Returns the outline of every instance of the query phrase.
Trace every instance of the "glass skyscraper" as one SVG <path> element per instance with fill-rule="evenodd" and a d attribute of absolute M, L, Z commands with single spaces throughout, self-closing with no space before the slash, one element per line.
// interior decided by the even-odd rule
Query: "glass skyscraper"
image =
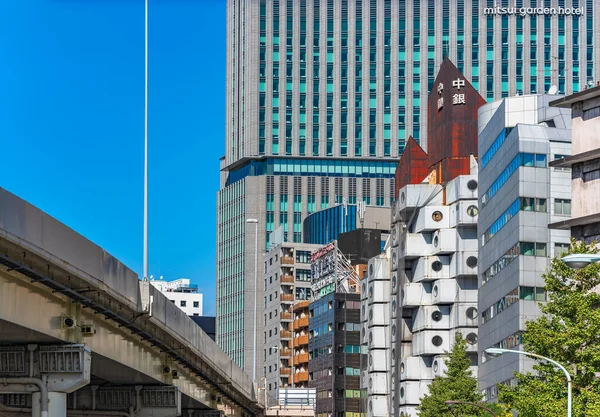
<path fill-rule="evenodd" d="M 302 219 L 310 213 L 346 201 L 350 204 L 366 199 L 367 204 L 388 206 L 393 196 L 393 172 L 398 158 L 411 134 L 427 150 L 426 114 L 427 97 L 442 59 L 448 56 L 488 102 L 519 93 L 540 93 L 555 85 L 562 94 L 582 90 L 587 83 L 600 80 L 600 54 L 593 48 L 600 43 L 600 0 L 426 0 L 227 0 L 227 42 L 226 135 L 225 154 L 221 161 L 221 189 L 218 194 L 217 257 L 217 339 L 220 346 L 247 371 L 252 363 L 253 333 L 263 334 L 260 321 L 254 330 L 254 225 L 245 223 L 245 218 L 258 218 L 259 250 L 266 250 L 271 232 L 281 224 L 289 241 L 302 242 Z M 259 336 L 257 350 L 260 364 L 262 346 Z M 256 288 L 259 302 L 263 296 L 261 288 Z"/>

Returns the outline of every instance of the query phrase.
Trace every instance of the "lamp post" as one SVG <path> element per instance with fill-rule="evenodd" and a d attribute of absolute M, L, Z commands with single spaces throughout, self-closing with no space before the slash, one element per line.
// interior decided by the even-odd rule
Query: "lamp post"
<path fill-rule="evenodd" d="M 274 346 L 271 348 L 277 351 L 277 374 L 278 372 L 279 376 L 277 379 L 277 384 L 276 399 L 279 406 L 279 393 L 281 381 L 281 375 L 282 377 L 281 370 L 281 360 L 280 351 L 281 347 L 279 346 Z"/>
<path fill-rule="evenodd" d="M 258 226 L 259 220 L 257 219 L 250 218 L 246 220 L 246 223 L 255 225 L 255 255 L 254 288 L 254 303 L 253 326 L 253 369 L 252 373 L 253 377 L 253 382 L 257 381 L 256 380 L 256 359 L 257 337 L 257 293 L 258 289 L 257 285 L 258 279 L 257 280 L 258 272 Z"/>
<path fill-rule="evenodd" d="M 490 409 L 480 404 L 476 403 L 460 401 L 452 400 L 448 400 L 444 403 L 449 406 L 460 404 L 469 405 L 480 408 L 490 413 L 493 417 L 498 417 L 496 413 L 495 413 Z"/>
<path fill-rule="evenodd" d="M 600 255 L 596 254 L 571 254 L 561 258 L 564 263 L 572 269 L 576 270 L 581 269 L 593 263 L 600 261 Z"/>
<path fill-rule="evenodd" d="M 544 360 L 554 365 L 562 371 L 565 375 L 567 379 L 568 387 L 568 412 L 567 416 L 570 417 L 572 416 L 572 381 L 571 377 L 569 373 L 564 366 L 557 362 L 549 358 L 533 353 L 521 351 L 507 349 L 495 348 L 489 348 L 484 351 L 490 354 L 497 354 L 510 353 L 528 356 Z"/>
<path fill-rule="evenodd" d="M 148 172 L 148 93 L 148 23 L 148 0 L 145 0 L 145 98 L 144 121 L 144 205 L 143 220 L 144 224 L 143 231 L 143 279 L 146 280 L 149 278 L 148 266 L 149 262 L 148 249 Z"/>

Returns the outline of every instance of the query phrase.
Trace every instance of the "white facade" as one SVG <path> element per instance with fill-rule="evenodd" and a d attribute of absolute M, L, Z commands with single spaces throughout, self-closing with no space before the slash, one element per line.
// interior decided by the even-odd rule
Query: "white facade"
<path fill-rule="evenodd" d="M 398 200 L 393 205 L 393 223 L 391 243 L 391 279 L 390 284 L 391 348 L 389 352 L 391 397 L 390 406 L 396 416 L 402 412 L 415 416 L 421 398 L 428 393 L 428 385 L 436 375 L 442 376 L 445 368 L 445 353 L 451 349 L 455 334 L 459 331 L 468 341 L 468 353 L 472 362 L 473 377 L 477 376 L 477 232 L 477 163 L 472 159 L 471 175 L 460 176 L 444 185 L 426 183 L 407 185 L 399 190 Z"/>
<path fill-rule="evenodd" d="M 390 374 L 391 370 L 390 357 L 390 256 L 390 250 L 385 253 L 373 258 L 369 262 L 367 272 L 361 283 L 361 342 L 367 353 L 367 358 L 361 365 L 361 389 L 367 390 L 366 409 L 366 417 L 386 417 L 390 415 Z"/>
<path fill-rule="evenodd" d="M 182 278 L 172 281 L 165 281 L 161 279 L 157 280 L 152 280 L 149 282 L 189 316 L 202 316 L 203 298 L 203 294 L 198 292 L 197 286 L 190 284 L 190 280 L 186 278 Z"/>

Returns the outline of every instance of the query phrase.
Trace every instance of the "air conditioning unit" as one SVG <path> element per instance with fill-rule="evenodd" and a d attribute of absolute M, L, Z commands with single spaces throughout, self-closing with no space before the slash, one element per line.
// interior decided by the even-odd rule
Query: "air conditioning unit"
<path fill-rule="evenodd" d="M 478 182 L 477 175 L 461 175 L 446 184 L 446 204 L 449 205 L 460 200 L 477 200 L 478 196 Z"/>
<path fill-rule="evenodd" d="M 460 276 L 477 275 L 478 269 L 478 251 L 460 251 L 455 253 L 451 258 L 449 272 L 448 276 L 452 278 Z"/>
<path fill-rule="evenodd" d="M 456 335 L 456 333 L 460 332 L 463 338 L 466 339 L 467 352 L 472 353 L 477 353 L 478 333 L 478 327 L 472 327 L 468 328 L 466 327 L 459 328 L 455 328 L 450 331 L 450 335 L 452 342 Z"/>
<path fill-rule="evenodd" d="M 457 249 L 457 229 L 442 229 L 434 232 L 432 236 L 432 242 L 431 255 L 440 255 L 454 253 Z"/>
<path fill-rule="evenodd" d="M 390 300 L 390 280 L 382 281 L 378 281 L 370 282 L 368 286 L 368 300 L 369 305 L 376 303 L 388 303 Z"/>
<path fill-rule="evenodd" d="M 435 280 L 448 277 L 450 269 L 450 256 L 446 255 L 442 255 L 438 256 L 423 256 L 412 263 L 412 282 L 423 282 Z"/>
<path fill-rule="evenodd" d="M 434 357 L 432 365 L 433 376 L 438 376 L 442 377 L 447 369 L 447 363 L 446 365 L 447 356 L 441 355 L 439 355 Z"/>
<path fill-rule="evenodd" d="M 390 345 L 390 339 L 388 333 L 389 331 L 393 332 L 395 328 L 395 324 L 390 325 L 390 330 L 388 330 L 388 327 L 372 327 L 367 330 L 368 340 L 368 345 L 369 349 L 387 349 Z"/>
<path fill-rule="evenodd" d="M 421 398 L 429 393 L 428 386 L 431 382 L 431 380 L 422 380 L 420 381 L 404 381 L 399 383 L 399 388 L 398 392 L 399 396 L 399 401 L 400 405 L 413 404 L 419 404 Z"/>
<path fill-rule="evenodd" d="M 392 294 L 396 294 L 398 291 L 399 282 L 398 281 L 398 273 L 397 271 L 393 271 L 391 274 L 390 285 L 391 292 Z"/>
<path fill-rule="evenodd" d="M 460 226 L 471 226 L 476 227 L 478 220 L 478 204 L 477 200 L 463 200 L 453 203 L 450 207 L 450 228 L 454 228 Z"/>
<path fill-rule="evenodd" d="M 417 356 L 407 357 L 402 359 L 399 366 L 400 381 L 412 380 L 433 379 L 432 368 L 425 363 L 425 358 Z"/>
<path fill-rule="evenodd" d="M 369 262 L 368 268 L 369 274 L 368 278 L 370 282 L 374 281 L 383 280 L 389 280 L 390 276 L 389 261 L 387 258 L 382 256 L 383 257 L 378 257 L 372 258 Z"/>
<path fill-rule="evenodd" d="M 432 286 L 432 304 L 451 304 L 458 301 L 458 297 L 459 289 L 455 279 L 442 279 L 434 282 Z"/>
<path fill-rule="evenodd" d="M 436 230 L 449 228 L 449 206 L 426 206 L 419 209 L 413 231 L 414 233 L 431 232 Z"/>
<path fill-rule="evenodd" d="M 413 310 L 413 324 L 412 331 L 416 332 L 424 330 L 448 330 L 450 327 L 450 317 L 451 305 L 441 305 L 439 306 L 423 306 L 417 309 Z"/>
<path fill-rule="evenodd" d="M 367 307 L 367 322 L 369 327 L 378 326 L 388 326 L 390 322 L 390 306 L 386 303 L 382 303 L 378 304 L 372 304 Z"/>
<path fill-rule="evenodd" d="M 452 309 L 450 315 L 450 328 L 461 327 L 478 327 L 478 314 L 477 303 L 456 303 L 452 305 Z"/>
<path fill-rule="evenodd" d="M 426 355 L 440 355 L 450 350 L 451 339 L 449 331 L 445 330 L 425 330 L 413 334 L 413 353 L 415 356 Z"/>
<path fill-rule="evenodd" d="M 392 225 L 391 233 L 392 241 L 392 245 L 395 249 L 399 244 L 400 240 L 402 237 L 402 224 L 400 223 L 396 223 Z"/>

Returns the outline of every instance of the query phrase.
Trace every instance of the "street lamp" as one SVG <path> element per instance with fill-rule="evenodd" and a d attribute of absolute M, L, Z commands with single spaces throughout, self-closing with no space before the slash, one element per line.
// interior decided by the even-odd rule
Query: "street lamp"
<path fill-rule="evenodd" d="M 254 283 L 254 305 L 253 328 L 253 373 L 252 371 L 253 378 L 253 382 L 256 382 L 256 358 L 257 336 L 257 301 L 258 261 L 258 227 L 259 219 L 250 218 L 246 220 L 247 224 L 255 224 L 255 260 Z"/>
<path fill-rule="evenodd" d="M 281 356 L 280 352 L 281 348 L 280 346 L 274 346 L 271 348 L 277 351 L 277 372 L 279 376 L 277 380 L 276 397 L 277 402 L 279 403 L 279 393 L 281 382 L 281 375 L 282 377 L 281 370 Z"/>
<path fill-rule="evenodd" d="M 469 405 L 480 408 L 490 413 L 493 417 L 498 417 L 496 413 L 495 413 L 490 409 L 480 404 L 476 403 L 460 401 L 452 400 L 448 400 L 444 402 L 446 403 L 445 404 L 449 406 L 460 404 Z"/>
<path fill-rule="evenodd" d="M 567 379 L 568 385 L 568 412 L 567 416 L 570 417 L 572 416 L 572 380 L 570 375 L 564 366 L 557 362 L 549 358 L 533 353 L 521 351 L 507 349 L 495 348 L 489 348 L 484 351 L 489 354 L 497 354 L 510 353 L 528 356 L 544 360 L 551 363 L 561 370 L 565 375 Z"/>
<path fill-rule="evenodd" d="M 566 264 L 566 265 L 575 270 L 584 268 L 593 263 L 600 261 L 600 255 L 596 254 L 570 254 L 560 259 Z"/>

